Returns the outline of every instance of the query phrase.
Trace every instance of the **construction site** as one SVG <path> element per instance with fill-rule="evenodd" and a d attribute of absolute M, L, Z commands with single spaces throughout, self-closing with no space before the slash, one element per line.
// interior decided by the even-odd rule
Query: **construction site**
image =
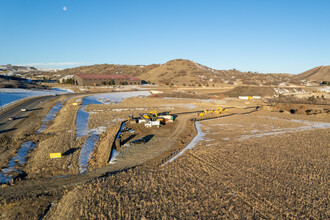
<path fill-rule="evenodd" d="M 270 103 L 264 98 L 211 99 L 191 98 L 159 97 L 148 90 L 143 91 L 125 91 L 106 93 L 82 94 L 77 93 L 55 96 L 48 100 L 47 104 L 39 103 L 43 108 L 21 108 L 19 104 L 13 107 L 21 110 L 10 123 L 17 123 L 18 129 L 1 132 L 2 148 L 1 166 L 0 211 L 2 219 L 58 219 L 95 218 L 99 219 L 126 218 L 195 218 L 228 218 L 232 219 L 251 218 L 310 218 L 325 219 L 330 215 L 328 210 L 327 163 L 329 156 L 328 148 L 330 127 L 329 105 L 292 104 Z"/>

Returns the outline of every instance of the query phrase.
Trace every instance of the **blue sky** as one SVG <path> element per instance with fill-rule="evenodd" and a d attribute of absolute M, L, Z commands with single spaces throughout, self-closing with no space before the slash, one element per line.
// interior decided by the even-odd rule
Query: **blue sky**
<path fill-rule="evenodd" d="M 299 73 L 311 68 L 321 65 L 330 65 L 330 0 L 163 0 L 0 0 L 0 49 L 0 64 L 29 64 L 41 67 L 54 67 L 65 68 L 75 66 L 107 63 L 112 64 L 141 64 L 164 63 L 172 59 L 180 58 L 192 60 L 215 69 L 229 69 L 234 68 L 244 71 Z"/>

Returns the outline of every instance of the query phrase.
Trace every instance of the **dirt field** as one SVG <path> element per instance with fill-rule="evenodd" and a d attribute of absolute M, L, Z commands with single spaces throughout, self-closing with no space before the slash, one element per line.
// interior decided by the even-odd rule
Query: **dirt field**
<path fill-rule="evenodd" d="M 33 110 L 31 112 L 27 118 L 15 126 L 20 129 L 18 129 L 3 133 L 0 134 L 0 168 L 6 165 L 10 157 L 13 156 L 22 143 L 26 141 L 31 140 L 35 141 L 34 135 L 35 131 L 39 128 L 42 122 L 41 121 L 48 112 L 52 106 L 60 100 L 57 98 L 45 103 L 42 103 Z"/>
<path fill-rule="evenodd" d="M 123 218 L 180 219 L 184 218 L 195 219 L 225 218 L 230 219 L 263 219 L 304 218 L 327 219 L 330 215 L 327 207 L 329 203 L 328 181 L 329 159 L 330 125 L 329 106 L 318 107 L 313 105 L 303 106 L 277 104 L 269 106 L 261 101 L 183 99 L 146 97 L 148 98 L 128 98 L 119 104 L 97 105 L 88 105 L 85 110 L 90 113 L 88 129 L 106 127 L 94 149 L 87 173 L 79 176 L 79 155 L 81 147 L 87 137 L 76 138 L 75 116 L 79 107 L 71 105 L 77 99 L 69 99 L 51 124 L 43 134 L 38 135 L 39 145 L 30 155 L 26 165 L 23 169 L 27 174 L 26 180 L 19 181 L 12 186 L 5 186 L 1 189 L 0 218 L 7 219 L 20 218 L 45 219 L 104 219 Z M 171 113 L 178 116 L 175 121 L 159 128 L 147 128 L 138 124 L 127 124 L 127 127 L 135 131 L 123 133 L 123 141 L 115 164 L 108 164 L 112 143 L 122 121 L 127 119 L 130 114 L 135 116 L 153 110 Z M 191 118 L 202 119 L 216 116 L 223 116 L 217 119 L 198 121 L 201 132 L 194 148 L 171 162 L 161 166 L 162 159 L 194 139 L 196 132 Z M 220 115 L 212 113 L 202 117 L 196 113 L 184 114 L 180 113 L 220 107 L 229 107 L 229 111 Z M 68 152 L 61 160 L 48 160 L 48 154 L 55 151 Z M 129 142 L 147 136 L 151 137 L 147 143 L 129 144 Z M 11 188 L 18 190 L 9 197 Z M 37 190 L 33 191 L 34 185 L 42 185 Z M 53 178 L 68 174 L 68 178 Z M 293 113 L 289 110 L 300 109 Z M 261 106 L 257 112 L 256 106 Z M 25 192 L 32 188 L 30 193 Z"/>
<path fill-rule="evenodd" d="M 246 115 L 235 116 L 201 122 L 202 129 L 205 134 L 204 140 L 198 142 L 196 147 L 173 162 L 155 169 L 138 168 L 97 180 L 91 183 L 78 187 L 64 196 L 59 203 L 55 204 L 47 215 L 47 219 L 70 218 L 143 218 L 228 218 L 232 219 L 253 218 L 275 219 L 284 218 L 307 218 L 326 219 L 330 214 L 327 208 L 329 195 L 327 185 L 328 177 L 327 173 L 329 156 L 328 148 L 330 128 L 325 126 L 318 128 L 317 123 L 323 123 L 330 126 L 330 119 L 305 116 L 294 116 L 284 114 L 261 111 Z M 296 129 L 307 126 L 297 120 L 315 122 L 315 128 Z M 81 191 L 87 192 L 81 195 Z"/>

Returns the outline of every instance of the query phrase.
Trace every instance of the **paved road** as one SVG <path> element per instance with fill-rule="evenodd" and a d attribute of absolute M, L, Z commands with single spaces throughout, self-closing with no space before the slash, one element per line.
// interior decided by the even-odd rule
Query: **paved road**
<path fill-rule="evenodd" d="M 29 116 L 32 112 L 41 108 L 44 103 L 54 99 L 57 97 L 55 96 L 44 96 L 40 97 L 32 98 L 8 110 L 4 112 L 0 113 L 0 134 L 11 130 L 14 129 L 17 124 L 22 120 L 23 120 Z M 9 121 L 8 118 L 14 116 L 16 119 L 12 121 Z M 27 109 L 27 111 L 22 113 L 21 109 L 23 108 Z"/>

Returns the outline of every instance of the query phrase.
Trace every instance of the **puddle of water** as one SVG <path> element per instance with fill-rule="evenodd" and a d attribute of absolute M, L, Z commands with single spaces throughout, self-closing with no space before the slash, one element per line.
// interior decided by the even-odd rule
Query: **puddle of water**
<path fill-rule="evenodd" d="M 173 161 L 184 153 L 186 150 L 191 149 L 200 141 L 204 140 L 205 133 L 201 130 L 201 126 L 199 122 L 195 122 L 196 130 L 197 130 L 197 134 L 194 138 L 183 150 L 173 157 L 167 162 L 164 165 Z"/>
<path fill-rule="evenodd" d="M 20 171 L 15 169 L 16 166 L 25 164 L 25 159 L 28 154 L 28 152 L 35 148 L 37 145 L 38 144 L 31 142 L 33 141 L 27 141 L 29 142 L 24 142 L 21 146 L 21 147 L 16 154 L 16 156 L 12 157 L 10 161 L 8 162 L 7 167 L 1 170 L 0 177 L 0 183 L 7 183 L 12 179 L 12 175 L 9 173 L 16 172 L 20 173 Z"/>
<path fill-rule="evenodd" d="M 54 119 L 59 111 L 60 111 L 63 106 L 62 102 L 58 102 L 57 104 L 53 106 L 45 117 L 42 121 L 43 121 L 43 123 L 39 129 L 38 129 L 36 133 L 41 133 L 46 130 L 47 126 L 46 123 Z"/>

